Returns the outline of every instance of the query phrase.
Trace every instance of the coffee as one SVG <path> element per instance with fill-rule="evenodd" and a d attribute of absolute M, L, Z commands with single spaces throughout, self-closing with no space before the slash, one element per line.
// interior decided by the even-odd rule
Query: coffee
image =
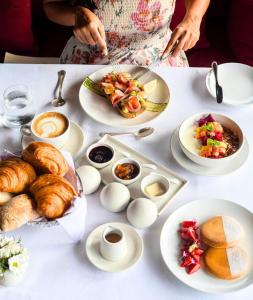
<path fill-rule="evenodd" d="M 69 125 L 67 118 L 63 115 L 59 113 L 55 112 L 46 112 L 46 113 L 39 115 L 34 121 L 32 125 L 32 129 L 34 133 L 40 137 L 45 138 L 54 138 L 59 136 L 63 134 L 67 129 Z"/>
<path fill-rule="evenodd" d="M 116 243 L 120 241 L 121 240 L 121 236 L 119 234 L 115 233 L 108 233 L 105 237 L 105 239 L 111 243 Z"/>

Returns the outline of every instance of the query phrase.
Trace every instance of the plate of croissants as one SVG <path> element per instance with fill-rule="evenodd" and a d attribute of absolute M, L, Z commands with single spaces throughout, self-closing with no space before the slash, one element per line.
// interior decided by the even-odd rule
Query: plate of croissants
<path fill-rule="evenodd" d="M 49 226 L 53 226 L 58 224 L 56 219 L 68 214 L 71 206 L 76 197 L 80 196 L 82 192 L 81 184 L 75 172 L 74 165 L 70 163 L 71 159 L 65 159 L 69 153 L 63 153 L 50 144 L 42 142 L 32 142 L 18 155 L 8 153 L 0 156 L 0 231 L 8 231 L 16 229 L 25 224 Z"/>

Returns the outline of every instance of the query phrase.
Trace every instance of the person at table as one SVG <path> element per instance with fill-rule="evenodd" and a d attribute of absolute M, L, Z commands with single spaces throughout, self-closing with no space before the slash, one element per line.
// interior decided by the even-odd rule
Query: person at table
<path fill-rule="evenodd" d="M 60 63 L 87 64 L 133 64 L 145 66 L 155 65 L 176 66 L 188 66 L 187 58 L 184 52 L 194 46 L 199 38 L 201 20 L 208 7 L 210 0 L 185 0 L 186 8 L 186 13 L 184 18 L 172 33 L 169 27 L 175 6 L 175 0 L 67 0 L 44 0 L 44 8 L 48 18 L 52 21 L 59 24 L 67 26 L 73 26 L 73 31 L 74 35 L 67 43 L 60 59 Z"/>

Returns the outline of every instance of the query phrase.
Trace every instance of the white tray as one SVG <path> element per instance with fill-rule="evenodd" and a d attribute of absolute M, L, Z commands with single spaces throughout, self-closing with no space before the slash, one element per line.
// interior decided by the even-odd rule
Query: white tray
<path fill-rule="evenodd" d="M 173 179 L 173 183 L 170 184 L 170 190 L 169 194 L 165 197 L 159 200 L 152 200 L 157 205 L 158 211 L 158 215 L 164 212 L 167 207 L 173 198 L 187 185 L 188 181 L 178 175 L 172 171 L 156 163 L 150 159 L 140 153 L 114 138 L 109 135 L 106 135 L 97 142 L 99 142 L 107 144 L 113 147 L 115 151 L 115 156 L 113 162 L 108 166 L 104 168 L 99 170 L 101 174 L 103 184 L 107 184 L 112 182 L 116 180 L 112 177 L 112 167 L 115 162 L 120 159 L 126 157 L 130 157 L 133 159 L 135 159 L 142 164 L 151 164 L 156 166 L 158 168 L 155 170 L 148 170 L 143 168 L 142 174 L 138 180 L 132 184 L 128 185 L 130 191 L 131 199 L 142 197 L 146 197 L 142 193 L 140 187 L 140 183 L 143 177 L 147 175 L 151 172 L 154 172 L 165 176 L 168 178 Z"/>

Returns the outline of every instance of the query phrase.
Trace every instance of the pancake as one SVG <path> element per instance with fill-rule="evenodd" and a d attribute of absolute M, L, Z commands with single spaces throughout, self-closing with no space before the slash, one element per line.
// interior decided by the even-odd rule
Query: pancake
<path fill-rule="evenodd" d="M 246 252 L 242 248 L 235 246 L 227 249 L 221 248 L 214 248 L 210 247 L 204 254 L 204 262 L 207 269 L 212 275 L 221 279 L 227 280 L 231 280 L 240 278 L 248 272 L 249 266 L 248 256 Z"/>
<path fill-rule="evenodd" d="M 202 242 L 209 246 L 216 248 L 226 248 L 235 246 L 241 240 L 243 233 L 242 227 L 238 221 L 233 218 L 229 216 L 217 216 L 208 220 L 200 226 L 200 234 Z"/>

